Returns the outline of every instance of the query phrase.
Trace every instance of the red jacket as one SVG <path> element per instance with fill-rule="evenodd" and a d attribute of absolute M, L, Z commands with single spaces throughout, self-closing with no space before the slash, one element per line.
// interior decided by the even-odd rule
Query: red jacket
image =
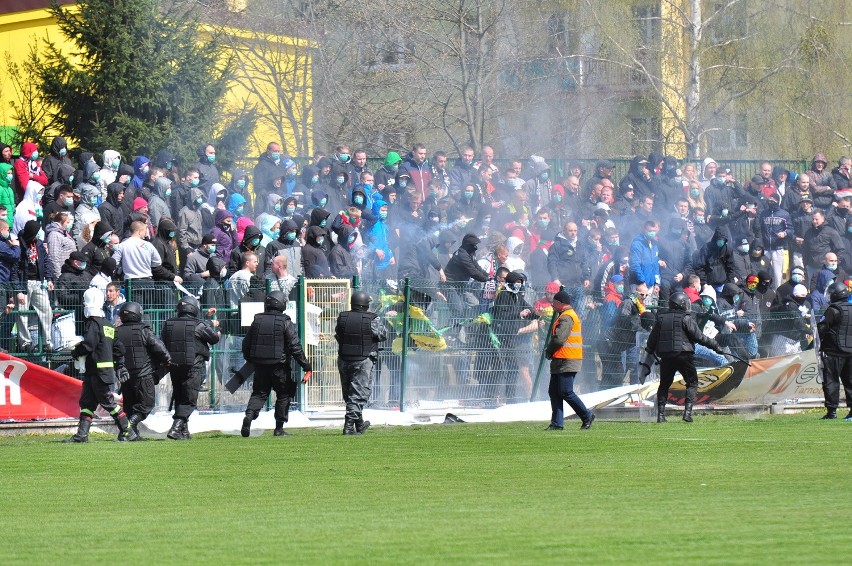
<path fill-rule="evenodd" d="M 37 144 L 30 142 L 25 142 L 22 144 L 21 157 L 14 162 L 15 179 L 14 177 L 16 196 L 18 201 L 22 200 L 24 192 L 29 181 L 33 180 L 47 187 L 49 183 L 46 176 L 36 164 L 30 162 L 30 158 L 37 149 Z"/>

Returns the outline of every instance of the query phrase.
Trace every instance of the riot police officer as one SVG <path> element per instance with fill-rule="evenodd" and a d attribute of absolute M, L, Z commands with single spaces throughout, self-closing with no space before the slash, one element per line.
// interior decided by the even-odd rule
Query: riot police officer
<path fill-rule="evenodd" d="M 823 372 L 823 385 L 826 413 L 821 419 L 837 419 L 836 411 L 839 405 L 839 389 L 841 380 L 845 391 L 847 405 L 851 411 L 844 421 L 852 421 L 852 306 L 849 302 L 850 292 L 844 283 L 836 282 L 830 288 L 830 303 L 817 327 L 820 339 L 820 350 Z"/>
<path fill-rule="evenodd" d="M 271 390 L 275 390 L 276 398 L 274 413 L 275 423 L 274 436 L 285 436 L 289 434 L 282 427 L 288 421 L 289 407 L 296 393 L 296 380 L 292 378 L 291 365 L 291 358 L 295 360 L 304 371 L 303 383 L 308 383 L 312 373 L 312 368 L 303 351 L 295 325 L 285 313 L 287 298 L 281 290 L 268 293 L 264 301 L 265 311 L 256 315 L 242 343 L 242 351 L 246 361 L 255 364 L 252 392 L 248 402 L 241 430 L 241 436 L 248 437 L 250 433 L 251 422 L 258 417 L 259 413 L 269 396 Z"/>
<path fill-rule="evenodd" d="M 122 344 L 125 350 L 124 363 L 130 375 L 129 379 L 122 384 L 121 389 L 125 411 L 129 414 L 129 424 L 137 440 L 141 440 L 137 426 L 152 412 L 155 401 L 155 383 L 153 375 L 154 366 L 168 366 L 171 362 L 171 356 L 161 340 L 142 319 L 143 309 L 139 303 L 130 301 L 123 304 L 119 312 L 119 316 L 122 324 L 116 329 L 116 340 Z"/>
<path fill-rule="evenodd" d="M 369 421 L 364 421 L 362 412 L 371 395 L 373 363 L 378 359 L 378 343 L 387 339 L 387 331 L 381 319 L 374 313 L 368 311 L 371 300 L 370 295 L 363 291 L 356 291 L 351 298 L 351 310 L 340 313 L 337 319 L 335 330 L 335 338 L 339 344 L 338 363 L 343 397 L 346 407 L 345 421 L 343 435 L 362 434 L 370 425 Z"/>
<path fill-rule="evenodd" d="M 200 310 L 198 300 L 192 296 L 185 296 L 178 301 L 176 309 L 178 316 L 169 319 L 164 323 L 161 336 L 171 356 L 172 365 L 170 370 L 175 406 L 173 425 L 167 434 L 168 438 L 176 440 L 189 440 L 191 436 L 188 429 L 188 419 L 197 406 L 198 395 L 205 372 L 205 364 L 210 356 L 210 346 L 219 342 L 220 335 L 213 325 L 199 318 Z"/>
<path fill-rule="evenodd" d="M 694 344 L 698 343 L 719 353 L 723 353 L 721 347 L 715 340 L 704 335 L 699 328 L 690 309 L 690 299 L 684 292 L 676 292 L 669 298 L 669 311 L 659 313 L 648 339 L 646 350 L 660 358 L 660 383 L 657 394 L 657 422 L 666 422 L 665 410 L 669 389 L 673 382 L 675 373 L 679 371 L 686 381 L 686 401 L 683 416 L 684 422 L 692 422 L 692 412 L 698 386 L 697 372 L 694 363 Z"/>
<path fill-rule="evenodd" d="M 115 340 L 115 329 L 104 317 L 103 306 L 105 299 L 103 291 L 95 287 L 86 290 L 83 296 L 84 313 L 86 320 L 83 342 L 78 343 L 71 354 L 75 357 L 85 357 L 85 371 L 83 376 L 80 402 L 80 414 L 77 432 L 64 442 L 87 443 L 94 412 L 100 404 L 113 418 L 119 430 L 117 441 L 135 440 L 134 434 L 130 428 L 126 414 L 116 402 L 111 390 L 117 379 L 117 373 L 121 374 L 120 380 L 127 378 L 127 371 L 123 366 L 124 349 L 121 343 Z"/>

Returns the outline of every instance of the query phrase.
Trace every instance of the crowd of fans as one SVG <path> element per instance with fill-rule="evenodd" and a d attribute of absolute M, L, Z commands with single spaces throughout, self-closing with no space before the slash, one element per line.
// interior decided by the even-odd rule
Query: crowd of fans
<path fill-rule="evenodd" d="M 542 157 L 496 161 L 492 147 L 464 148 L 456 160 L 417 143 L 408 153 L 388 152 L 377 169 L 368 169 L 366 152 L 340 144 L 329 156 L 319 152 L 302 168 L 273 141 L 251 170 L 219 171 L 213 144 L 198 149 L 197 163 L 180 164 L 170 152 L 134 156 L 130 164 L 114 150 L 70 156 L 65 138 L 57 137 L 48 149 L 24 142 L 17 156 L 9 146 L 0 145 L 0 282 L 8 293 L 7 324 L 15 324 L 18 352 L 34 348 L 25 312 L 36 312 L 45 349 L 54 308 L 80 310 L 82 291 L 91 284 L 105 289 L 108 312 L 114 314 L 127 281 L 142 293 L 145 306 L 159 303 L 158 285 L 175 283 L 207 291 L 205 307 L 233 305 L 261 281 L 290 293 L 300 273 L 309 278 L 361 278 L 391 285 L 408 277 L 412 282 L 412 301 L 427 313 L 439 301 L 459 320 L 487 311 L 502 353 L 529 348 L 523 337 L 542 329 L 550 298 L 562 286 L 571 293 L 583 323 L 594 320 L 594 332 L 584 332 L 587 346 L 594 342 L 601 366 L 600 386 L 620 385 L 632 363 L 636 333 L 651 326 L 654 306 L 679 289 L 690 295 L 705 331 L 729 336 L 728 347 L 749 358 L 794 351 L 808 341 L 810 312 L 826 307 L 825 290 L 852 268 L 851 157 L 842 157 L 832 170 L 825 156 L 816 154 L 808 171 L 794 172 L 764 161 L 750 179 L 736 180 L 730 170 L 708 157 L 698 164 L 655 153 L 634 157 L 624 178 L 613 178 L 614 163 L 602 159 L 590 172 L 573 163 L 559 176 Z M 698 354 L 717 364 L 725 360 L 708 350 Z M 538 302 L 524 296 L 529 288 L 545 294 Z"/>

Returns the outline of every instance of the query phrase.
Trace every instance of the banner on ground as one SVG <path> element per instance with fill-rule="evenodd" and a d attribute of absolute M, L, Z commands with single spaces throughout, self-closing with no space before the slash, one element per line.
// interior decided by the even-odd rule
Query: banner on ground
<path fill-rule="evenodd" d="M 715 368 L 698 371 L 699 385 L 696 403 L 745 404 L 753 403 L 757 404 L 778 402 L 790 399 L 823 398 L 822 377 L 817 366 L 816 354 L 814 350 L 808 350 L 803 352 L 784 356 L 753 360 L 750 367 L 740 361 Z M 671 386 L 669 397 L 670 402 L 682 405 L 685 401 L 685 383 L 680 379 Z"/>
<path fill-rule="evenodd" d="M 0 420 L 8 420 L 25 421 L 39 419 L 74 417 L 79 415 L 79 400 L 83 382 L 52 370 L 3 353 L 0 357 Z"/>

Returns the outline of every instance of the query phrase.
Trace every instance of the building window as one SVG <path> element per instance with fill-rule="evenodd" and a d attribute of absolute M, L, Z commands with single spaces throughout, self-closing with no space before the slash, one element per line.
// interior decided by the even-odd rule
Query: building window
<path fill-rule="evenodd" d="M 631 153 L 634 155 L 646 155 L 653 151 L 658 151 L 661 146 L 660 140 L 661 136 L 660 132 L 661 128 L 658 118 L 640 117 L 634 117 L 630 119 L 631 131 Z"/>
<path fill-rule="evenodd" d="M 718 44 L 730 41 L 745 39 L 748 32 L 748 16 L 746 8 L 746 2 L 742 2 L 727 4 L 718 2 L 713 5 L 715 17 L 715 21 L 711 23 L 710 30 L 713 43 Z"/>
<path fill-rule="evenodd" d="M 748 137 L 747 118 L 745 114 L 738 114 L 733 122 L 728 127 L 712 132 L 710 136 L 710 150 L 719 152 L 724 151 L 734 151 L 747 149 L 748 145 Z"/>
<path fill-rule="evenodd" d="M 392 70 L 410 67 L 414 65 L 415 46 L 413 42 L 402 37 L 398 37 L 384 40 L 359 48 L 359 63 L 368 70 Z"/>

